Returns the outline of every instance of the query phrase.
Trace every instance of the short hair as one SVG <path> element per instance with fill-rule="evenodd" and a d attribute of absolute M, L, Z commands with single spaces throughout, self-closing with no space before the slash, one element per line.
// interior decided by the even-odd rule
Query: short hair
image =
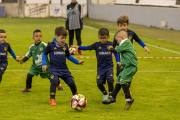
<path fill-rule="evenodd" d="M 119 32 L 123 31 L 127 33 L 127 37 L 128 35 L 128 34 L 124 29 L 120 29 L 122 30 L 118 30 L 115 34 L 114 37 L 116 37 L 116 36 Z"/>
<path fill-rule="evenodd" d="M 127 15 L 126 15 L 119 17 L 117 20 L 117 24 L 119 27 L 119 23 L 124 24 L 122 23 L 127 23 L 128 26 L 129 24 L 129 19 Z"/>
<path fill-rule="evenodd" d="M 6 33 L 6 31 L 1 29 L 0 28 L 0 33 Z"/>
<path fill-rule="evenodd" d="M 67 32 L 65 28 L 62 26 L 58 27 L 56 27 L 55 31 L 55 35 L 59 36 L 63 35 L 61 36 L 67 36 Z"/>
<path fill-rule="evenodd" d="M 33 37 L 35 33 L 40 32 L 42 32 L 38 29 L 36 29 L 33 33 Z"/>
<path fill-rule="evenodd" d="M 106 28 L 102 28 L 98 31 L 98 35 L 104 36 L 105 35 L 109 36 L 109 30 Z"/>

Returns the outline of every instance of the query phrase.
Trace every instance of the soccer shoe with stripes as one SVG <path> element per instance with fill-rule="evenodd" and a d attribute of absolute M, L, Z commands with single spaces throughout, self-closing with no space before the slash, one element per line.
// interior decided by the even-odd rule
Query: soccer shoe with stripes
<path fill-rule="evenodd" d="M 104 104 L 111 104 L 116 102 L 116 99 L 112 97 L 109 97 L 109 98 L 101 102 Z"/>
<path fill-rule="evenodd" d="M 134 101 L 133 97 L 130 101 L 126 101 L 126 104 L 124 110 L 128 110 L 131 106 Z"/>
<path fill-rule="evenodd" d="M 22 92 L 30 92 L 30 89 L 27 89 L 27 88 L 21 91 Z"/>
<path fill-rule="evenodd" d="M 62 91 L 63 89 L 62 85 L 57 85 L 58 91 Z"/>
<path fill-rule="evenodd" d="M 49 105 L 53 106 L 57 106 L 56 101 L 55 103 L 55 99 L 50 99 Z"/>
<path fill-rule="evenodd" d="M 103 95 L 103 101 L 107 99 L 108 97 L 108 95 Z"/>

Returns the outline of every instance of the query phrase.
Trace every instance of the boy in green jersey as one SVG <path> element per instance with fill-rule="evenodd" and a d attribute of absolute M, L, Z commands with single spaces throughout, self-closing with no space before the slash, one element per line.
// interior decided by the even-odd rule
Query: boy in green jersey
<path fill-rule="evenodd" d="M 32 82 L 32 78 L 34 75 L 38 76 L 36 75 L 40 74 L 41 78 L 48 78 L 49 80 L 49 67 L 46 72 L 43 72 L 42 69 L 42 54 L 46 48 L 47 46 L 47 44 L 43 42 L 42 41 L 42 32 L 39 30 L 35 30 L 33 33 L 33 38 L 35 42 L 35 43 L 30 46 L 29 50 L 26 54 L 24 58 L 21 60 L 20 64 L 23 64 L 25 62 L 31 57 L 33 58 L 33 63 L 27 75 L 26 84 L 26 88 L 20 92 L 30 92 Z M 62 90 L 63 89 L 62 86 L 59 85 L 57 86 L 58 90 Z M 49 66 L 49 65 L 49 61 L 47 57 L 46 60 L 46 61 L 48 65 Z"/>
<path fill-rule="evenodd" d="M 121 59 L 121 71 L 116 80 L 116 84 L 115 88 L 112 93 L 110 97 L 109 95 L 109 98 L 103 101 L 103 104 L 108 104 L 116 102 L 116 97 L 121 88 L 123 89 L 126 100 L 126 104 L 124 110 L 128 110 L 131 106 L 134 101 L 134 100 L 131 96 L 129 90 L 129 88 L 128 83 L 129 85 L 133 78 L 137 70 L 138 63 L 136 55 L 136 52 L 134 47 L 130 40 L 128 38 L 127 32 L 124 30 L 120 30 L 115 34 L 115 38 L 117 42 L 119 45 L 116 49 L 111 46 L 107 47 L 114 53 L 120 53 Z"/>

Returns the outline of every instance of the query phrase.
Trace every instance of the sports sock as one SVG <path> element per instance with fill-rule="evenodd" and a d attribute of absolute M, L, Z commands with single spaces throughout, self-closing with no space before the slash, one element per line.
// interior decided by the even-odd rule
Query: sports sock
<path fill-rule="evenodd" d="M 108 94 L 103 84 L 99 85 L 98 86 L 98 87 L 104 95 L 108 95 Z"/>
<path fill-rule="evenodd" d="M 31 89 L 32 79 L 33 76 L 35 76 L 28 73 L 27 76 L 26 83 L 26 87 L 27 89 Z"/>
<path fill-rule="evenodd" d="M 50 90 L 50 99 L 55 99 L 56 88 L 57 84 L 55 83 L 51 83 Z"/>
<path fill-rule="evenodd" d="M 109 93 L 109 95 L 111 95 L 113 90 L 114 90 L 114 86 L 113 83 L 108 83 Z"/>
<path fill-rule="evenodd" d="M 75 83 L 73 83 L 75 82 L 71 83 L 68 85 L 70 88 L 73 95 L 78 94 L 77 91 L 77 89 Z"/>
<path fill-rule="evenodd" d="M 126 99 L 131 99 L 131 94 L 130 96 L 129 88 L 127 84 L 123 84 L 120 86 L 122 86 L 125 96 Z"/>
<path fill-rule="evenodd" d="M 0 84 L 2 80 L 2 76 L 3 74 L 0 70 Z"/>
<path fill-rule="evenodd" d="M 113 98 L 117 98 L 116 97 L 121 88 L 121 85 L 118 83 L 117 82 L 114 90 L 113 90 L 111 95 Z"/>

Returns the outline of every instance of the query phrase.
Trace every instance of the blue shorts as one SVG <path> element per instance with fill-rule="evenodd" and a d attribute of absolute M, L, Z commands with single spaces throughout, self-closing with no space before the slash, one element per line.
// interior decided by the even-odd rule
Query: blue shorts
<path fill-rule="evenodd" d="M 67 71 L 62 71 L 54 70 L 50 70 L 50 75 L 49 73 L 50 77 L 50 82 L 53 83 L 58 84 L 60 80 L 59 79 L 60 77 L 63 81 L 64 80 L 65 83 L 69 85 L 70 84 L 74 82 L 74 77 L 72 77 L 70 71 L 69 70 Z"/>
<path fill-rule="evenodd" d="M 97 73 L 97 82 L 103 82 L 105 85 L 107 79 L 107 83 L 113 83 L 114 81 L 113 72 L 113 68 L 108 68 L 110 69 L 102 70 L 98 70 Z"/>

